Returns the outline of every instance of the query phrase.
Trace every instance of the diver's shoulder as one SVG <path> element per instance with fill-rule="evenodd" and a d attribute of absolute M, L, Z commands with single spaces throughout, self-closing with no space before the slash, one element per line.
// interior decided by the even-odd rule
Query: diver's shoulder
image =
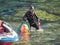
<path fill-rule="evenodd" d="M 30 11 L 25 12 L 28 13 L 30 13 Z"/>

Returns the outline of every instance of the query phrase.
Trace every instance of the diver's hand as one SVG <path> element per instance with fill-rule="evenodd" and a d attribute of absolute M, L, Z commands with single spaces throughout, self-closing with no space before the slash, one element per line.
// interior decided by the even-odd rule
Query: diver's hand
<path fill-rule="evenodd" d="M 38 22 L 40 22 L 40 19 L 38 19 Z"/>

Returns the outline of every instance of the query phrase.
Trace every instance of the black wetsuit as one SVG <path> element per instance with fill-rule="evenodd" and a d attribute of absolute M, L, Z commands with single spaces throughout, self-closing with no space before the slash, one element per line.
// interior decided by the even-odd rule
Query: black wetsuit
<path fill-rule="evenodd" d="M 35 13 L 33 14 L 29 11 L 27 12 L 26 13 L 23 17 L 23 20 L 26 21 L 27 19 L 30 25 L 31 26 L 36 27 L 34 28 L 39 29 L 37 25 L 38 19 L 38 18 Z"/>

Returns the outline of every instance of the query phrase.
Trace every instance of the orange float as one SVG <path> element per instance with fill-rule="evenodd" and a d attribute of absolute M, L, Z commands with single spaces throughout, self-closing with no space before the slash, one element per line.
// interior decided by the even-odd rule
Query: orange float
<path fill-rule="evenodd" d="M 28 33 L 29 33 L 30 26 L 29 23 L 24 21 L 25 22 L 22 22 L 17 31 L 18 35 L 19 35 L 23 33 L 27 34 Z"/>
<path fill-rule="evenodd" d="M 28 27 L 26 24 L 23 24 L 21 27 L 21 33 L 28 33 L 29 28 Z"/>

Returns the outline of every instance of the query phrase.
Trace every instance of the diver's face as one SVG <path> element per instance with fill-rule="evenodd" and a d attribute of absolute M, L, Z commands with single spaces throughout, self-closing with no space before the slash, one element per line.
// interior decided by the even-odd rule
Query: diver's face
<path fill-rule="evenodd" d="M 31 9 L 30 12 L 33 13 L 34 11 L 34 9 Z"/>

